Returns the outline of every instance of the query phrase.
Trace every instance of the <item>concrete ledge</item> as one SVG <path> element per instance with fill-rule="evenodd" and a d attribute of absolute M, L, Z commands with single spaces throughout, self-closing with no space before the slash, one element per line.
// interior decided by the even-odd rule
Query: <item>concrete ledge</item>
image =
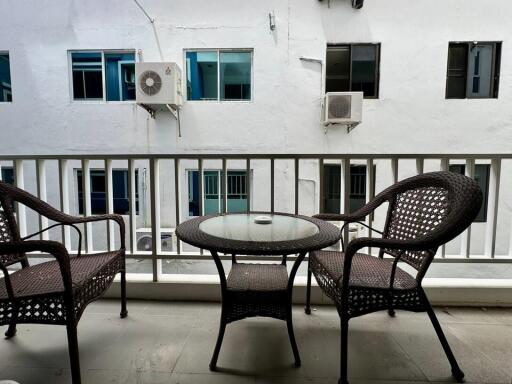
<path fill-rule="evenodd" d="M 463 306 L 512 306 L 512 279 L 463 279 L 441 278 L 426 278 L 423 285 L 432 303 L 436 305 Z M 219 277 L 213 275 L 167 275 L 160 281 L 156 283 L 152 281 L 151 275 L 140 274 L 128 276 L 127 294 L 128 298 L 135 299 L 188 301 L 220 301 Z M 304 304 L 306 291 L 306 276 L 297 276 L 292 300 L 297 304 Z M 323 294 L 315 282 L 312 287 L 311 299 L 313 304 L 330 304 L 331 300 Z M 119 297 L 120 291 L 119 279 L 116 279 L 114 283 L 104 296 L 112 298 Z"/>

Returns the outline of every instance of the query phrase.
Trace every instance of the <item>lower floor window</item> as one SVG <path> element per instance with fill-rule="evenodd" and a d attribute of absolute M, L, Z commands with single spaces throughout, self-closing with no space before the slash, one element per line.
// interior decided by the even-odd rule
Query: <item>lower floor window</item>
<path fill-rule="evenodd" d="M 324 188 L 323 205 L 323 213 L 341 213 L 341 169 L 340 165 L 332 164 L 324 164 L 324 175 L 323 184 Z M 356 211 L 365 205 L 366 201 L 366 165 L 350 165 L 350 181 L 349 204 L 349 213 Z"/>
<path fill-rule="evenodd" d="M 13 167 L 7 166 L 9 167 L 1 167 L 1 180 L 7 183 L 14 185 L 14 171 Z"/>
<path fill-rule="evenodd" d="M 474 179 L 477 182 L 481 189 L 483 194 L 483 202 L 479 212 L 474 222 L 486 222 L 487 218 L 487 205 L 489 188 L 489 184 L 490 164 L 476 164 L 475 167 Z M 461 174 L 465 174 L 466 169 L 464 164 L 453 164 L 449 166 L 449 170 L 453 172 Z"/>
<path fill-rule="evenodd" d="M 203 173 L 203 210 L 204 214 L 213 214 L 222 212 L 224 209 L 224 200 L 222 190 L 222 184 L 223 178 L 221 170 L 205 170 Z M 227 170 L 227 212 L 244 212 L 247 208 L 247 171 Z M 188 170 L 188 177 L 189 216 L 200 216 L 199 203 L 199 172 L 196 170 Z"/>
<path fill-rule="evenodd" d="M 113 209 L 115 214 L 129 214 L 129 206 L 128 170 L 124 169 L 117 169 L 112 171 L 113 203 Z M 103 214 L 107 212 L 106 205 L 106 179 L 104 170 L 90 170 L 90 191 L 91 214 Z M 80 214 L 84 214 L 83 189 L 83 184 L 82 180 L 83 174 L 82 170 L 77 170 L 78 210 Z M 138 171 L 135 169 L 135 197 L 136 215 L 139 211 L 138 180 Z"/>

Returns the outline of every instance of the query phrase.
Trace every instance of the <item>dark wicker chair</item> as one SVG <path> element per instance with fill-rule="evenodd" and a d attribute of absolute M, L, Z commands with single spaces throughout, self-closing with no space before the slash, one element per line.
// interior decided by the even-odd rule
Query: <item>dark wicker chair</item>
<path fill-rule="evenodd" d="M 312 272 L 323 292 L 334 301 L 341 319 L 341 351 L 340 384 L 347 384 L 347 344 L 349 319 L 381 310 L 388 310 L 391 317 L 396 309 L 418 312 L 427 312 L 450 363 L 453 377 L 461 383 L 465 375 L 459 367 L 421 284 L 427 270 L 439 247 L 454 238 L 466 229 L 476 217 L 482 203 L 482 192 L 474 180 L 451 172 L 435 172 L 420 175 L 406 179 L 386 189 L 365 206 L 352 214 L 319 214 L 317 218 L 333 221 L 345 221 L 344 228 L 348 223 L 361 221 L 383 203 L 389 203 L 385 226 L 380 238 L 357 238 L 344 247 L 342 241 L 342 252 L 330 251 L 311 252 L 309 260 L 307 294 L 305 313 L 310 314 L 310 298 L 311 276 Z M 364 247 L 379 248 L 379 258 L 357 252 Z M 407 264 L 417 271 L 416 276 L 411 275 L 396 265 L 399 261 Z M 392 258 L 384 258 L 385 253 Z"/>
<path fill-rule="evenodd" d="M 32 323 L 66 325 L 72 376 L 72 383 L 77 384 L 81 383 L 77 334 L 77 324 L 87 304 L 101 296 L 111 284 L 117 273 L 121 273 L 121 318 L 127 317 L 126 297 L 124 222 L 120 215 L 101 215 L 89 217 L 76 217 L 64 214 L 29 193 L 0 181 L 0 268 L 4 274 L 0 281 L 0 325 L 8 325 L 7 338 L 14 337 L 17 323 Z M 75 224 L 101 220 L 114 220 L 119 224 L 121 248 L 117 251 L 85 255 L 80 255 L 81 235 Z M 58 223 L 36 233 L 20 239 L 20 237 L 13 210 L 13 203 L 20 203 Z M 78 255 L 70 256 L 63 245 L 55 241 L 27 240 L 51 228 L 68 224 L 79 232 Z M 56 260 L 29 266 L 26 252 L 42 252 L 52 255 Z M 7 268 L 16 263 L 21 264 L 21 269 L 9 274 Z"/>

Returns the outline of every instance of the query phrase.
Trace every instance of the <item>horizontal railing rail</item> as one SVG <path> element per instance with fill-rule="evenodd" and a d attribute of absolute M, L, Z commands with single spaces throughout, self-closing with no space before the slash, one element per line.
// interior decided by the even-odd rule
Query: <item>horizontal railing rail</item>
<path fill-rule="evenodd" d="M 196 204 L 199 214 L 209 213 L 210 205 L 205 204 L 204 177 L 205 171 L 214 168 L 218 177 L 217 183 L 208 184 L 208 196 L 218 196 L 218 212 L 230 212 L 230 205 L 228 179 L 237 180 L 236 191 L 242 191 L 240 183 L 245 179 L 245 192 L 237 203 L 245 205 L 245 210 L 283 211 L 309 215 L 337 208 L 338 212 L 348 212 L 354 202 L 350 196 L 369 201 L 383 188 L 405 177 L 433 170 L 449 170 L 452 164 L 462 166 L 466 175 L 477 178 L 485 186 L 484 220 L 474 224 L 458 237 L 456 244 L 443 245 L 434 261 L 452 263 L 461 262 L 512 263 L 512 229 L 498 231 L 498 216 L 510 227 L 512 196 L 507 195 L 509 189 L 502 186 L 502 165 L 512 166 L 512 154 L 287 154 L 183 153 L 179 154 L 130 154 L 0 155 L 0 169 L 12 169 L 14 182 L 18 187 L 27 189 L 43 200 L 59 204 L 58 208 L 68 214 L 78 214 L 77 201 L 80 194 L 82 215 L 91 215 L 93 211 L 91 200 L 92 187 L 98 188 L 97 180 L 91 181 L 91 170 L 102 169 L 105 176 L 104 194 L 105 213 L 115 213 L 114 195 L 120 193 L 113 177 L 114 171 L 120 168 L 126 171 L 126 178 L 122 184 L 123 199 L 127 200 L 127 258 L 151 261 L 153 281 L 158 281 L 164 260 L 210 260 L 208 252 L 185 245 L 171 234 L 172 251 L 162 250 L 162 228 L 172 228 L 190 217 L 187 198 Z M 91 223 L 83 225 L 83 253 L 115 249 L 117 233 L 113 223 L 109 222 L 100 234 L 105 236 L 103 248 L 98 247 L 97 230 Z M 43 216 L 31 217 L 24 206 L 15 207 L 21 236 L 47 228 L 50 223 Z M 149 250 L 137 251 L 138 235 L 142 227 L 149 229 L 147 235 L 152 239 Z M 358 169 L 357 177 L 358 185 L 351 194 L 351 165 L 365 165 L 366 176 Z M 69 228 L 63 226 L 61 238 L 67 248 L 72 250 L 73 238 Z M 371 227 L 382 224 L 377 213 L 367 218 L 365 224 Z M 337 168 L 332 183 L 326 188 L 327 166 Z M 228 178 L 230 162 L 236 162 L 237 177 Z M 189 176 L 190 169 L 198 173 L 195 187 Z M 249 256 L 240 260 L 272 260 L 272 258 Z M 359 235 L 371 235 L 370 231 L 358 227 Z M 78 178 L 74 170 L 81 170 L 81 185 L 77 186 Z M 346 225 L 343 236 L 347 239 L 352 235 Z M 50 239 L 50 233 L 43 232 L 40 239 Z M 231 255 L 224 255 L 223 259 L 230 260 Z M 31 254 L 31 258 L 45 255 Z"/>

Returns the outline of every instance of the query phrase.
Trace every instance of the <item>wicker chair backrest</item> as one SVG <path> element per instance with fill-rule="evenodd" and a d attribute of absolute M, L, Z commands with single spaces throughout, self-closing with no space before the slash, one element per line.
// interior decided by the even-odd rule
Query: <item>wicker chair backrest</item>
<path fill-rule="evenodd" d="M 383 250 L 386 253 L 392 255 L 407 263 L 424 275 L 439 246 L 453 239 L 465 230 L 475 218 L 481 206 L 482 200 L 482 193 L 476 182 L 468 177 L 451 172 L 433 172 L 416 176 L 402 181 L 382 192 L 389 202 L 388 216 L 383 237 L 402 241 L 415 240 L 424 240 L 427 245 L 424 250 L 418 251 Z"/>
<path fill-rule="evenodd" d="M 8 192 L 11 188 L 4 186 L 9 186 L 9 184 L 0 181 L 0 242 L 5 242 L 20 241 L 20 236 L 14 213 L 13 204 L 14 199 L 10 195 Z M 19 262 L 26 262 L 26 258 L 25 254 L 15 254 L 3 255 L 0 255 L 0 263 L 6 266 Z"/>

